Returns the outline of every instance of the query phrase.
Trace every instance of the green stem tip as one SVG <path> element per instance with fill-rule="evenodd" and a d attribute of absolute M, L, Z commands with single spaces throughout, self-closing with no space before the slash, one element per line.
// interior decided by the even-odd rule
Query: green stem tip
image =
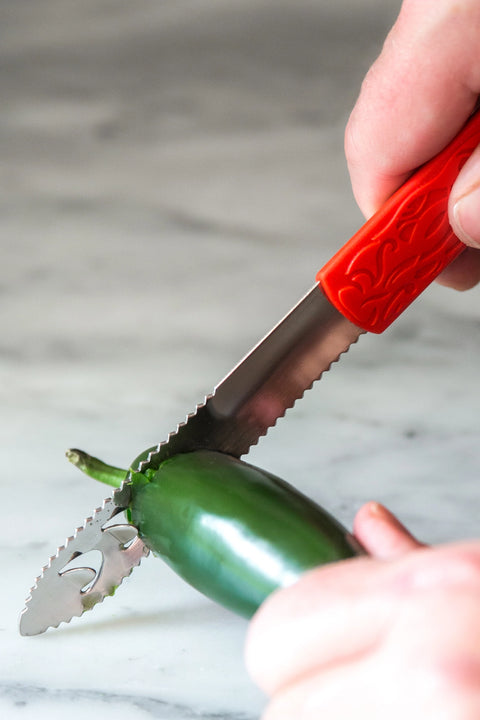
<path fill-rule="evenodd" d="M 127 470 L 108 465 L 99 459 L 88 454 L 82 450 L 74 449 L 70 449 L 66 451 L 66 456 L 69 461 L 84 473 L 89 476 L 98 481 L 114 487 L 119 487 L 127 475 Z"/>

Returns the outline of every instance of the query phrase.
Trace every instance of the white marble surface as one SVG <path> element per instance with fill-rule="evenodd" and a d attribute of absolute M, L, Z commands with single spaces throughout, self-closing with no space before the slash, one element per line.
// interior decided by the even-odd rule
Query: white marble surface
<path fill-rule="evenodd" d="M 342 128 L 363 76 L 400 4 L 393 0 L 302 0 L 298 2 L 255 0 L 138 0 L 134 3 L 109 0 L 38 0 L 34 3 L 0 1 L 0 239 L 2 256 L 0 368 L 2 473 L 0 717 L 12 720 L 99 717 L 119 720 L 258 719 L 264 699 L 247 678 L 242 659 L 246 623 L 209 602 L 174 576 L 160 561 L 149 558 L 115 595 L 81 619 L 36 638 L 19 638 L 16 622 L 29 586 L 50 554 L 106 494 L 104 488 L 78 474 L 62 457 L 66 447 L 79 446 L 118 464 L 127 464 L 139 451 L 163 438 L 257 339 L 311 286 L 315 271 L 362 221 L 351 196 L 342 151 Z M 460 295 L 435 286 L 382 337 L 365 337 L 250 454 L 250 459 L 301 487 L 349 524 L 360 503 L 373 497 L 388 503 L 423 539 L 439 541 L 478 535 L 478 438 L 480 315 L 478 291 Z"/>

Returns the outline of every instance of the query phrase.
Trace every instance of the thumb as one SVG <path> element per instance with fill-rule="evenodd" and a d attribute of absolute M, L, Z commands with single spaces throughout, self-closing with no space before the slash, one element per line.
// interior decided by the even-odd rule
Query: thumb
<path fill-rule="evenodd" d="M 480 145 L 465 163 L 452 188 L 449 201 L 449 217 L 452 228 L 458 238 L 468 246 L 480 248 Z"/>
<path fill-rule="evenodd" d="M 376 558 L 388 560 L 398 557 L 410 551 L 423 546 L 423 544 L 416 540 L 413 536 L 387 508 L 376 502 L 369 502 L 358 511 L 354 521 L 354 534 L 369 554 Z"/>

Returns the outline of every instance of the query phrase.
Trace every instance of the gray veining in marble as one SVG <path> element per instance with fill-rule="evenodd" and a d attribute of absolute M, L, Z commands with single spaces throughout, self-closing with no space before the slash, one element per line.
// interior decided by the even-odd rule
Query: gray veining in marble
<path fill-rule="evenodd" d="M 27 590 L 48 556 L 105 496 L 105 489 L 79 475 L 63 458 L 66 447 L 79 446 L 120 466 L 166 435 L 259 337 L 311 286 L 316 270 L 362 222 L 351 195 L 343 154 L 343 128 L 365 70 L 375 56 L 400 4 L 397 0 L 225 0 L 103 0 L 0 1 L 0 243 L 3 270 L 0 280 L 0 351 L 2 528 L 0 554 L 3 571 L 0 623 L 0 717 L 10 720 L 79 719 L 94 713 L 119 720 L 208 718 L 250 720 L 259 716 L 265 700 L 247 678 L 242 659 L 246 623 L 203 598 L 152 557 L 138 568 L 114 597 L 85 617 L 35 639 L 19 638 L 15 624 Z M 479 291 L 462 295 L 434 286 L 383 337 L 364 337 L 250 454 L 251 460 L 302 488 L 349 525 L 359 504 L 373 497 L 389 504 L 427 542 L 477 536 L 478 414 L 480 391 L 477 376 L 480 324 Z"/>
<path fill-rule="evenodd" d="M 51 690 L 45 687 L 26 686 L 13 684 L 4 686 L 0 685 L 0 691 L 3 697 L 7 698 L 18 712 L 18 717 L 25 717 L 24 712 L 33 705 L 40 714 L 43 708 L 47 709 L 53 705 L 56 712 L 60 711 L 71 716 L 72 710 L 80 717 L 85 717 L 93 705 L 101 714 L 102 718 L 117 718 L 121 714 L 133 716 L 140 711 L 139 717 L 152 718 L 160 720 L 251 720 L 252 716 L 244 713 L 230 712 L 201 712 L 190 706 L 165 701 L 156 697 L 149 697 L 124 693 L 112 693 L 85 689 L 79 690 L 61 689 Z M 11 716 L 15 718 L 15 710 Z"/>

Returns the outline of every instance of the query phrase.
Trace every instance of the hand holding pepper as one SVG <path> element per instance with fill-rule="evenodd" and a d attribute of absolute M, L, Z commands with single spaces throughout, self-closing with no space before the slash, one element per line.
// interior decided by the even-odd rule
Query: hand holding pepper
<path fill-rule="evenodd" d="M 361 510 L 355 521 L 355 534 L 372 557 L 357 558 L 310 571 L 296 585 L 271 595 L 253 619 L 247 643 L 247 664 L 254 680 L 272 697 L 263 720 L 302 720 L 367 718 L 373 720 L 479 720 L 480 710 L 480 541 L 426 548 L 414 539 L 385 508 L 371 503 Z M 476 0 L 404 0 L 399 17 L 386 40 L 382 53 L 368 73 L 346 130 L 345 147 L 354 193 L 364 214 L 370 217 L 419 165 L 433 157 L 456 135 L 478 103 L 480 91 L 480 3 Z M 464 290 L 480 282 L 480 148 L 476 149 L 458 176 L 450 195 L 449 218 L 456 235 L 469 247 L 440 277 L 441 283 Z"/>
<path fill-rule="evenodd" d="M 309 572 L 296 584 L 271 596 L 252 620 L 247 645 L 247 664 L 253 678 L 272 698 L 262 720 L 318 719 L 347 720 L 354 718 L 401 720 L 478 720 L 480 713 L 480 541 L 427 548 L 414 539 L 386 509 L 374 502 L 363 507 L 355 520 L 355 534 L 372 556 L 345 561 Z"/>

